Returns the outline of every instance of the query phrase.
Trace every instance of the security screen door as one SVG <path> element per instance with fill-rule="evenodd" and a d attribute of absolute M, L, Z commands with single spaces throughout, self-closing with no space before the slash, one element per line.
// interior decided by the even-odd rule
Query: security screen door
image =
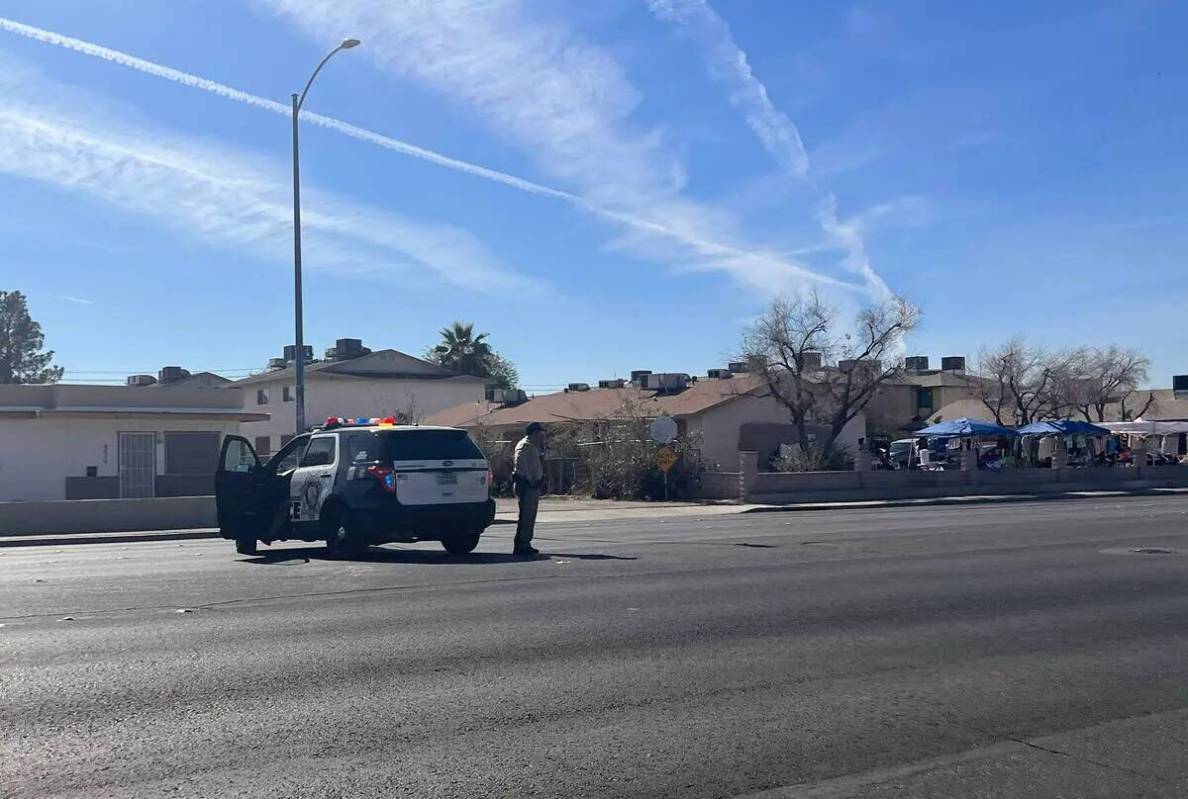
<path fill-rule="evenodd" d="M 156 433 L 122 432 L 119 435 L 119 462 L 120 494 L 121 498 L 151 498 L 155 496 L 156 456 Z"/>

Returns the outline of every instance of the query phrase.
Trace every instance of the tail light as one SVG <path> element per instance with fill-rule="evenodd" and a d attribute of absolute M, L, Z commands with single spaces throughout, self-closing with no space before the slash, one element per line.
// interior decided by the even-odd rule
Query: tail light
<path fill-rule="evenodd" d="M 396 473 L 392 468 L 383 466 L 373 465 L 367 468 L 367 474 L 378 482 L 387 493 L 395 493 L 396 489 Z"/>

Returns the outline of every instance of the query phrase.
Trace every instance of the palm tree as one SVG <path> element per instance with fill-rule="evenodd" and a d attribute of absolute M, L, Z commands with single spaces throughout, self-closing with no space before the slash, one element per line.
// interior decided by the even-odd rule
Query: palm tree
<path fill-rule="evenodd" d="M 488 333 L 474 334 L 473 323 L 463 323 L 456 321 L 450 326 L 440 330 L 441 342 L 431 350 L 432 359 L 437 363 L 460 373 L 484 377 L 488 375 L 490 360 L 494 354 L 490 346 L 486 341 Z"/>

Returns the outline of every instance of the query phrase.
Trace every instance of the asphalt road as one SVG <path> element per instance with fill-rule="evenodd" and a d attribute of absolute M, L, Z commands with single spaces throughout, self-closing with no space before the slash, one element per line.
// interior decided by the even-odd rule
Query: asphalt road
<path fill-rule="evenodd" d="M 508 558 L 510 528 L 496 528 L 474 557 L 449 560 L 433 547 L 385 547 L 359 562 L 328 561 L 313 547 L 276 548 L 268 557 L 240 558 L 225 541 L 0 549 L 0 796 L 635 797 L 1183 797 L 1188 790 L 1188 497 L 930 508 L 788 513 L 548 525 L 539 530 L 539 543 L 552 557 L 527 563 Z"/>

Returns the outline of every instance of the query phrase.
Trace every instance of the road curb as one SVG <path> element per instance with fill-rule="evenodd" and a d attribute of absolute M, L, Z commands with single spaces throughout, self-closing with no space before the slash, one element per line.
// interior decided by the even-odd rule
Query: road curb
<path fill-rule="evenodd" d="M 105 544 L 212 539 L 222 538 L 217 530 L 206 531 L 183 530 L 181 531 L 157 531 L 114 533 L 97 533 L 46 535 L 42 536 L 30 535 L 0 537 L 0 548 L 90 544 Z"/>
<path fill-rule="evenodd" d="M 1043 501 L 1066 501 L 1134 497 L 1178 496 L 1188 492 L 1180 489 L 1147 489 L 1130 491 L 1098 491 L 972 496 L 960 496 L 879 500 L 859 500 L 828 502 L 812 502 L 752 507 L 739 510 L 742 514 L 837 510 L 861 510 L 906 507 L 952 506 L 988 504 L 1002 504 Z"/>

